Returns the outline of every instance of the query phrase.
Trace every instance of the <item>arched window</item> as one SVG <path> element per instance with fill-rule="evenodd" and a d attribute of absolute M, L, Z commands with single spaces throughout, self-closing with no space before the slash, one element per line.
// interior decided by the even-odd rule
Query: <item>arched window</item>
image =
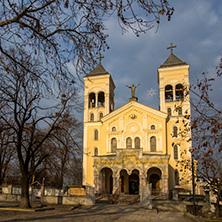
<path fill-rule="evenodd" d="M 150 146 L 151 152 L 156 152 L 156 137 L 154 136 L 153 135 L 150 139 Z"/>
<path fill-rule="evenodd" d="M 178 110 L 178 115 L 181 116 L 182 114 L 182 107 L 179 107 Z"/>
<path fill-rule="evenodd" d="M 94 140 L 98 140 L 98 130 L 95 130 L 94 133 Z"/>
<path fill-rule="evenodd" d="M 94 114 L 92 112 L 90 115 L 90 121 L 94 121 Z"/>
<path fill-rule="evenodd" d="M 98 97 L 98 107 L 104 107 L 105 105 L 105 99 L 104 92 L 99 92 Z"/>
<path fill-rule="evenodd" d="M 179 127 L 175 126 L 173 128 L 173 137 L 178 137 L 178 128 Z"/>
<path fill-rule="evenodd" d="M 179 174 L 179 173 L 177 169 L 175 171 L 175 185 L 179 185 L 179 179 L 180 181 Z"/>
<path fill-rule="evenodd" d="M 115 132 L 116 131 L 116 127 L 114 127 L 116 126 L 112 127 L 112 132 Z"/>
<path fill-rule="evenodd" d="M 126 140 L 126 148 L 132 148 L 132 140 L 129 136 Z"/>
<path fill-rule="evenodd" d="M 178 146 L 176 145 L 175 144 L 173 148 L 174 156 L 174 160 L 178 160 L 179 156 L 178 150 Z"/>
<path fill-rule="evenodd" d="M 94 156 L 98 156 L 98 148 L 95 148 L 94 151 Z"/>
<path fill-rule="evenodd" d="M 140 138 L 138 137 L 136 137 L 134 141 L 135 143 L 135 148 L 138 149 L 140 148 Z"/>
<path fill-rule="evenodd" d="M 103 116 L 103 113 L 100 113 L 99 116 L 100 121 Z"/>
<path fill-rule="evenodd" d="M 94 108 L 95 106 L 95 93 L 90 93 L 89 96 L 89 108 Z"/>
<path fill-rule="evenodd" d="M 155 130 L 155 125 L 151 125 L 151 130 Z"/>
<path fill-rule="evenodd" d="M 111 141 L 111 151 L 112 153 L 116 153 L 117 145 L 117 139 L 116 138 L 112 138 Z"/>
<path fill-rule="evenodd" d="M 177 84 L 176 87 L 176 100 L 178 101 L 183 99 L 183 85 L 181 84 Z"/>
<path fill-rule="evenodd" d="M 167 111 L 168 116 L 172 116 L 172 113 L 171 108 L 168 108 Z"/>
<path fill-rule="evenodd" d="M 165 101 L 173 101 L 173 89 L 172 85 L 167 85 L 165 88 Z"/>

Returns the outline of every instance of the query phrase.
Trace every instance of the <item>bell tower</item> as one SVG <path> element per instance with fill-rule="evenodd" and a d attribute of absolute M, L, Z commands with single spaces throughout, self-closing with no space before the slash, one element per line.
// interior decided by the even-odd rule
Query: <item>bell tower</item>
<path fill-rule="evenodd" d="M 181 116 L 186 114 L 190 114 L 190 110 L 189 95 L 186 94 L 187 90 L 189 90 L 189 65 L 181 60 L 173 54 L 173 50 L 176 46 L 171 43 L 171 47 L 166 48 L 171 50 L 171 54 L 167 59 L 160 67 L 158 70 L 158 82 L 159 86 L 160 106 L 160 111 L 166 112 L 169 117 L 174 116 Z"/>
<path fill-rule="evenodd" d="M 84 100 L 84 122 L 89 122 L 100 121 L 102 117 L 114 110 L 114 93 L 115 85 L 110 74 L 105 70 L 101 63 L 101 58 L 103 58 L 100 53 L 99 60 L 99 64 L 95 67 L 93 71 L 92 71 L 83 78 L 85 83 Z"/>
<path fill-rule="evenodd" d="M 191 156 L 190 149 L 192 147 L 190 125 L 190 118 L 186 118 L 191 114 L 190 107 L 190 100 L 188 91 L 189 89 L 189 64 L 181 60 L 173 54 L 173 50 L 176 46 L 171 43 L 171 47 L 166 48 L 171 50 L 170 56 L 167 59 L 158 69 L 159 97 L 160 95 L 160 111 L 164 112 L 168 114 L 167 123 L 167 132 L 166 130 L 167 138 L 167 153 L 170 155 L 169 164 L 171 167 L 169 169 L 169 177 L 173 178 L 169 185 L 169 189 L 173 189 L 180 186 L 184 187 L 188 189 L 191 187 L 190 180 L 191 182 L 191 172 L 176 163 L 181 160 L 189 160 L 187 163 L 191 160 Z M 180 178 L 184 178 L 181 181 Z"/>
<path fill-rule="evenodd" d="M 93 184 L 93 176 L 91 173 L 91 168 L 93 159 L 92 156 L 96 155 L 95 150 L 101 150 L 100 141 L 101 141 L 100 136 L 102 132 L 100 129 L 102 125 L 102 118 L 114 110 L 114 93 L 115 85 L 110 74 L 105 70 L 101 63 L 101 59 L 103 58 L 100 53 L 99 59 L 99 63 L 94 69 L 94 70 L 89 73 L 84 77 L 83 76 L 84 82 L 84 119 L 83 152 L 83 185 L 87 185 L 87 177 Z M 94 151 L 92 151 L 91 143 L 95 144 Z"/>

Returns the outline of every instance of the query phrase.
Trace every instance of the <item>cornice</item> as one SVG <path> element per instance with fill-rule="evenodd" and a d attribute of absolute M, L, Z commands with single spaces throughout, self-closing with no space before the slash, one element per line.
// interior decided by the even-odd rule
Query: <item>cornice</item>
<path fill-rule="evenodd" d="M 141 109 L 145 111 L 153 114 L 158 116 L 162 118 L 167 118 L 167 114 L 163 112 L 150 107 L 140 103 L 134 101 L 130 101 L 132 102 L 129 102 L 116 110 L 115 110 L 109 114 L 108 114 L 101 119 L 102 121 L 103 122 L 109 120 L 109 119 L 114 117 L 115 116 L 128 109 L 134 106 Z"/>
<path fill-rule="evenodd" d="M 174 70 L 189 69 L 190 65 L 188 63 L 187 65 L 177 66 L 168 67 L 158 68 L 158 72 L 161 72 Z"/>

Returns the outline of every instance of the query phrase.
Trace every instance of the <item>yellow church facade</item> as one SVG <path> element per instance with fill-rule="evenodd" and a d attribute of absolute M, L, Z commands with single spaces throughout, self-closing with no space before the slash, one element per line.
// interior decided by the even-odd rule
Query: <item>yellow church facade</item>
<path fill-rule="evenodd" d="M 184 130 L 189 124 L 190 119 L 184 118 L 190 114 L 189 98 L 184 95 L 184 88 L 189 86 L 189 65 L 184 62 L 174 55 L 171 47 L 171 53 L 167 60 L 158 69 L 158 75 L 160 106 L 159 110 L 154 109 L 138 102 L 138 100 L 135 96 L 135 86 L 131 85 L 132 96 L 126 104 L 117 109 L 114 109 L 114 95 L 115 85 L 110 73 L 106 71 L 100 62 L 95 69 L 84 77 L 85 86 L 84 95 L 84 130 L 83 153 L 83 185 L 94 186 L 96 194 L 109 193 L 140 194 L 141 190 L 151 184 L 153 195 L 161 195 L 168 196 L 170 190 L 177 188 L 191 189 L 190 182 L 191 173 L 188 168 L 185 169 L 180 163 L 182 159 L 190 161 L 191 157 L 189 150 L 191 147 L 190 133 L 183 135 Z"/>

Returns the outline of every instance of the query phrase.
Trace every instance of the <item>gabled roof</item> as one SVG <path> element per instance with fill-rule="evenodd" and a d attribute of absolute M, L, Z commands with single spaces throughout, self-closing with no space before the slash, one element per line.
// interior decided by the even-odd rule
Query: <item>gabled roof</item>
<path fill-rule="evenodd" d="M 102 65 L 100 62 L 91 72 L 86 75 L 87 76 L 93 76 L 100 75 L 109 74 Z"/>
<path fill-rule="evenodd" d="M 187 63 L 181 60 L 176 56 L 172 53 L 171 54 L 167 59 L 160 67 L 161 68 L 175 66 L 183 65 L 187 65 Z"/>
<path fill-rule="evenodd" d="M 129 102 L 115 110 L 108 114 L 102 118 L 102 122 L 106 121 L 122 112 L 134 106 L 135 107 L 136 107 L 148 112 L 163 118 L 167 118 L 167 114 L 166 113 L 155 109 L 140 103 L 135 101 L 130 101 L 132 102 Z"/>

